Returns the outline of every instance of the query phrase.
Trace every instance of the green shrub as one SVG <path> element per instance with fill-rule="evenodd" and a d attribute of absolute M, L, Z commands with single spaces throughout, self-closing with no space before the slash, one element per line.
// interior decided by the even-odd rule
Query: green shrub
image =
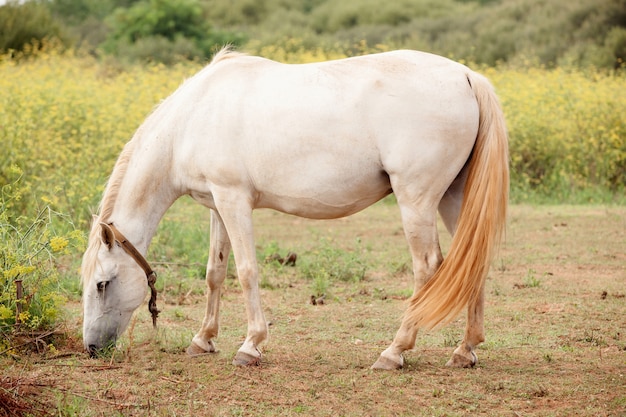
<path fill-rule="evenodd" d="M 241 44 L 244 36 L 227 32 L 213 31 L 204 16 L 200 2 L 196 0 L 177 0 L 173 1 L 159 0 L 143 0 L 128 8 L 118 8 L 107 20 L 112 29 L 104 45 L 105 50 L 126 58 L 172 63 L 178 58 L 209 58 L 216 49 L 226 44 Z"/>
<path fill-rule="evenodd" d="M 7 4 L 0 6 L 0 51 L 23 51 L 26 45 L 41 44 L 44 39 L 57 38 L 64 39 L 65 35 L 62 30 L 60 25 L 54 20 L 47 6 L 43 3 L 35 1 L 29 1 L 22 3 L 10 1 Z"/>
<path fill-rule="evenodd" d="M 158 62 L 168 65 L 172 65 L 182 60 L 195 58 L 203 55 L 202 51 L 198 48 L 192 40 L 184 37 L 178 37 L 172 40 L 166 38 L 161 36 L 150 36 L 141 38 L 134 42 L 119 42 L 116 46 L 116 54 L 122 61 L 133 62 Z"/>
<path fill-rule="evenodd" d="M 74 230 L 68 218 L 55 212 L 46 204 L 41 205 L 32 216 L 18 215 L 12 209 L 13 204 L 20 199 L 23 193 L 21 186 L 21 171 L 15 166 L 12 171 L 18 178 L 0 188 L 0 353 L 11 349 L 11 337 L 14 333 L 24 331 L 39 331 L 52 328 L 61 317 L 61 311 L 66 299 L 65 292 L 61 285 L 62 278 L 57 266 L 57 258 L 69 253 L 69 249 L 83 244 L 84 238 L 82 233 Z M 18 284 L 23 290 L 23 295 L 18 299 Z M 67 232 L 60 232 L 61 228 Z"/>
<path fill-rule="evenodd" d="M 510 136 L 512 200 L 519 202 L 526 200 L 533 195 L 541 196 L 549 201 L 590 202 L 606 201 L 606 194 L 613 195 L 617 202 L 624 201 L 626 178 L 626 122 L 623 116 L 626 106 L 624 96 L 616 92 L 623 91 L 626 80 L 625 76 L 596 71 L 524 69 L 485 70 L 496 87 L 504 108 Z"/>

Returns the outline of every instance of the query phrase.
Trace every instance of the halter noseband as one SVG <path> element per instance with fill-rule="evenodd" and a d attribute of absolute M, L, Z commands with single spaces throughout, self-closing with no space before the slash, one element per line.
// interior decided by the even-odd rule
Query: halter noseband
<path fill-rule="evenodd" d="M 148 306 L 152 317 L 153 327 L 156 328 L 158 315 L 160 311 L 158 310 L 156 305 L 157 293 L 155 286 L 157 276 L 156 272 L 152 270 L 149 264 L 145 258 L 123 234 L 110 222 L 107 226 L 111 229 L 114 235 L 115 241 L 119 243 L 126 253 L 131 256 L 144 271 L 146 275 L 147 281 L 151 291 L 151 295 Z"/>

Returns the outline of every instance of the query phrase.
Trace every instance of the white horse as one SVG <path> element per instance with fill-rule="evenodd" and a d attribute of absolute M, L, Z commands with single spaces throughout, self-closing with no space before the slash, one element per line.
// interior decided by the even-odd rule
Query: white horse
<path fill-rule="evenodd" d="M 223 49 L 202 71 L 190 78 L 147 118 L 121 153 L 107 185 L 82 264 L 84 314 L 84 347 L 92 354 L 118 338 L 126 328 L 134 310 L 142 304 L 155 277 L 144 257 L 162 216 L 175 200 L 185 194 L 211 209 L 210 247 L 206 278 L 208 295 L 205 317 L 187 352 L 192 355 L 214 352 L 219 323 L 219 300 L 231 247 L 244 296 L 248 325 L 247 337 L 234 358 L 235 365 L 257 365 L 261 359 L 260 346 L 269 333 L 259 294 L 259 275 L 253 236 L 252 210 L 269 208 L 307 218 L 328 219 L 352 215 L 391 193 L 395 193 L 412 259 L 415 282 L 414 294 L 396 337 L 372 367 L 392 370 L 403 366 L 402 352 L 414 347 L 418 327 L 430 328 L 447 323 L 468 305 L 468 321 L 464 339 L 447 364 L 466 367 L 476 364 L 475 346 L 484 340 L 483 322 L 484 282 L 493 254 L 504 229 L 508 196 L 508 142 L 503 114 L 490 84 L 483 76 L 443 57 L 412 51 L 398 51 L 305 65 L 288 65 Z M 437 210 L 453 238 L 448 256 L 443 262 L 436 227 Z"/>

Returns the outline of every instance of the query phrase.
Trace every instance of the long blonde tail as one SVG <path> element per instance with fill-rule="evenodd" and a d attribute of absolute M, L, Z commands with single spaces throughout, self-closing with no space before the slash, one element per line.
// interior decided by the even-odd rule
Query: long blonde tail
<path fill-rule="evenodd" d="M 479 104 L 479 127 L 476 141 L 472 152 L 459 220 L 448 255 L 434 275 L 411 299 L 404 319 L 410 325 L 431 329 L 448 323 L 454 319 L 465 306 L 476 301 L 487 275 L 492 259 L 504 233 L 508 201 L 509 183 L 508 140 L 504 117 L 499 102 L 491 85 L 486 78 L 476 73 L 470 72 L 466 75 Z"/>

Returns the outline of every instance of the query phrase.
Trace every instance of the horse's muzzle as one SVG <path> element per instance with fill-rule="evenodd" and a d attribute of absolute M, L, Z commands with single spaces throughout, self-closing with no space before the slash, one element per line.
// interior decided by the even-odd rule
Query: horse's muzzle
<path fill-rule="evenodd" d="M 98 350 L 97 346 L 92 344 L 93 345 L 89 345 L 87 350 L 89 354 L 90 358 L 96 358 L 98 354 L 99 348 Z"/>

